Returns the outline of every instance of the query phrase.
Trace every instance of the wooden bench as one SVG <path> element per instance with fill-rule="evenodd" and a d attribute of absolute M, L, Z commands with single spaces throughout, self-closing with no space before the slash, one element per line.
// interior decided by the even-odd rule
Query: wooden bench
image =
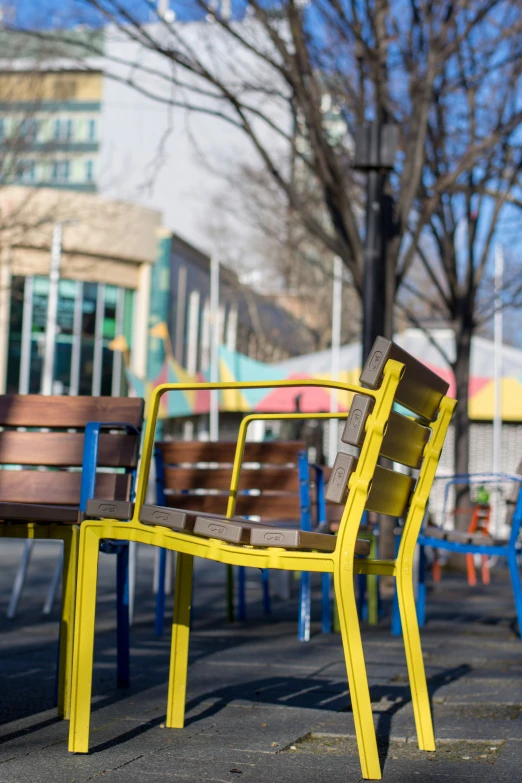
<path fill-rule="evenodd" d="M 94 501 L 106 510 L 111 506 L 128 517 L 132 514 L 131 496 L 138 456 L 143 414 L 143 401 L 139 399 L 25 395 L 0 395 L 0 537 L 12 538 L 63 540 L 64 554 L 62 577 L 62 608 L 61 612 L 58 709 L 61 716 L 68 717 L 70 677 L 79 532 L 78 526 L 86 510 L 87 497 L 100 498 L 104 502 Z M 120 625 L 119 642 L 119 677 L 122 685 L 128 678 L 128 630 L 123 640 Z M 125 576 L 125 551 L 119 559 L 120 583 Z M 120 585 L 120 604 L 123 599 L 123 591 Z"/>
<path fill-rule="evenodd" d="M 162 508 L 143 506 L 140 518 L 145 524 L 161 524 L 172 529 L 189 531 L 197 535 L 212 535 L 221 540 L 250 543 L 252 536 L 258 536 L 262 546 L 277 543 L 294 548 L 335 545 L 334 539 L 318 538 L 315 489 L 310 474 L 305 443 L 300 441 L 284 442 L 275 441 L 245 444 L 237 496 L 230 491 L 232 472 L 236 451 L 236 442 L 191 442 L 167 441 L 156 444 L 156 474 L 158 502 Z M 301 578 L 298 638 L 306 642 L 310 637 L 310 578 L 304 573 Z M 245 570 L 240 568 L 238 586 L 238 619 L 245 619 Z M 270 606 L 267 571 L 262 573 L 264 609 L 268 614 Z M 253 515 L 260 518 L 269 527 L 264 539 L 259 524 L 246 523 L 243 518 Z M 161 634 L 163 615 L 162 592 L 160 589 L 156 631 Z M 233 522 L 221 516 L 229 510 L 234 516 Z M 163 584 L 163 568 L 159 568 L 159 585 Z M 229 573 L 229 601 L 232 592 Z M 168 511 L 166 507 L 189 512 Z M 329 591 L 329 585 L 325 583 L 322 588 Z"/>
<path fill-rule="evenodd" d="M 223 507 L 206 506 L 213 518 L 214 530 L 194 535 L 198 516 L 206 526 L 209 519 L 196 515 L 193 531 L 169 529 L 156 517 L 154 526 L 141 521 L 160 399 L 168 390 L 219 389 L 223 384 L 165 384 L 152 393 L 133 519 L 125 524 L 112 520 L 86 521 L 80 529 L 84 545 L 79 589 L 81 609 L 75 634 L 74 699 L 71 716 L 69 749 L 73 752 L 88 752 L 95 609 L 92 581 L 97 565 L 97 541 L 107 537 L 165 547 L 178 552 L 170 675 L 166 727 L 182 728 L 184 724 L 193 564 L 194 556 L 232 565 L 318 572 L 333 574 L 363 778 L 381 779 L 381 772 L 354 590 L 354 576 L 358 573 L 396 576 L 419 748 L 433 751 L 435 747 L 432 721 L 415 608 L 412 574 L 413 553 L 443 445 L 456 402 L 446 397 L 448 384 L 394 344 L 378 337 L 360 377 L 364 387 L 330 381 L 299 380 L 225 384 L 227 389 L 260 388 L 331 387 L 372 399 L 365 413 L 356 398 L 352 404 L 360 447 L 349 463 L 342 456 L 330 482 L 329 494 L 345 506 L 333 552 L 331 536 L 323 535 L 301 547 L 285 546 L 285 536 L 279 542 L 265 538 L 287 530 L 235 520 L 228 512 L 226 521 L 215 514 L 223 512 Z M 401 513 L 407 519 L 397 560 L 356 559 L 359 525 L 366 509 L 394 516 Z M 415 479 L 377 465 L 390 419 L 401 415 L 395 441 L 388 438 L 385 456 L 419 471 Z M 232 478 L 237 477 L 244 447 L 244 430 L 240 430 Z M 178 508 L 177 522 L 184 526 L 189 508 Z M 251 498 L 250 513 L 255 514 L 255 498 Z M 223 538 L 234 534 L 236 544 Z M 401 404 L 404 415 L 392 407 Z"/>

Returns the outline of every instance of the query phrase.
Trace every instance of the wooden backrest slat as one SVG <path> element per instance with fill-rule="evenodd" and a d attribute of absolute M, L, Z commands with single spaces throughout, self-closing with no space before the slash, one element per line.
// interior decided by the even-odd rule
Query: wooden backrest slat
<path fill-rule="evenodd" d="M 272 497 L 266 494 L 257 496 L 248 496 L 242 495 L 238 496 L 235 513 L 236 516 L 258 516 L 265 521 L 273 520 L 300 521 L 300 504 L 298 495 L 276 495 Z M 190 495 L 168 494 L 165 499 L 168 507 L 214 514 L 226 514 L 227 509 L 228 495 L 224 494 L 216 495 L 209 494 L 205 495 Z"/>
<path fill-rule="evenodd" d="M 78 505 L 80 497 L 81 477 L 81 472 L 56 471 L 0 470 L 0 497 L 3 502 L 48 504 L 57 505 Z M 128 500 L 132 477 L 128 474 L 100 473 L 97 475 L 95 497 L 110 500 Z"/>
<path fill-rule="evenodd" d="M 165 472 L 165 488 L 169 490 L 183 490 L 208 489 L 229 490 L 231 481 L 231 468 L 203 469 L 194 467 L 190 468 L 178 468 L 166 467 Z M 239 490 L 256 489 L 261 491 L 284 492 L 299 492 L 298 476 L 295 467 L 287 468 L 282 466 L 278 468 L 266 467 L 258 469 L 242 468 L 240 475 Z"/>
<path fill-rule="evenodd" d="M 414 482 L 412 478 L 401 473 L 376 466 L 365 507 L 368 510 L 400 518 L 406 511 Z M 339 452 L 333 466 L 326 491 L 326 498 L 331 502 L 340 504 L 345 502 L 349 491 L 348 487 L 350 476 L 356 471 L 358 459 L 354 456 Z"/>
<path fill-rule="evenodd" d="M 412 419 L 392 411 L 389 418 L 386 431 L 381 448 L 381 454 L 385 457 L 413 468 L 419 467 L 425 446 L 430 436 L 430 429 L 418 423 Z M 358 447 L 362 446 L 365 435 L 365 427 L 368 417 L 372 411 L 374 402 L 372 399 L 360 394 L 356 394 L 353 399 L 341 439 L 345 443 Z"/>
<path fill-rule="evenodd" d="M 123 398 L 109 397 L 18 395 L 0 395 L 0 426 L 11 427 L 39 427 L 82 428 L 90 421 L 125 422 L 141 428 L 143 418 L 143 400 L 136 398 Z"/>
<path fill-rule="evenodd" d="M 166 465 L 185 463 L 190 464 L 210 462 L 221 464 L 233 464 L 237 445 L 235 441 L 204 442 L 192 441 L 165 441 L 157 445 L 161 449 L 164 461 Z M 297 452 L 306 448 L 305 442 L 300 441 L 270 442 L 246 442 L 242 463 L 255 463 L 275 465 L 297 464 Z"/>
<path fill-rule="evenodd" d="M 442 399 L 448 392 L 449 384 L 426 366 L 394 343 L 382 337 L 378 337 L 371 350 L 360 377 L 361 384 L 371 389 L 375 389 L 379 387 L 382 381 L 385 365 L 388 360 L 395 360 L 405 365 L 405 371 L 397 389 L 395 397 L 396 401 L 417 415 L 427 420 L 431 421 L 435 419 Z"/>
<path fill-rule="evenodd" d="M 31 465 L 38 465 L 62 467 L 77 467 L 82 465 L 84 438 L 83 432 L 68 433 L 64 432 L 25 432 L 14 430 L 5 430 L 0 432 L 0 464 Z M 136 466 L 138 451 L 138 437 L 133 435 L 101 433 L 99 442 L 98 467 L 122 467 L 131 468 Z"/>

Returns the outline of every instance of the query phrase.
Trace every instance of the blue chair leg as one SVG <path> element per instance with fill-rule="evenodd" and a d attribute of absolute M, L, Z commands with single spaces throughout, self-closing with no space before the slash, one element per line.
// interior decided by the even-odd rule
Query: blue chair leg
<path fill-rule="evenodd" d="M 155 616 L 155 629 L 154 631 L 156 636 L 162 636 L 164 632 L 165 597 L 165 583 L 166 569 L 167 551 L 161 547 L 159 550 L 158 565 L 158 580 L 156 597 Z"/>
<path fill-rule="evenodd" d="M 365 619 L 365 615 L 367 618 L 367 578 L 365 574 L 357 574 L 357 606 L 359 618 L 361 620 Z"/>
<path fill-rule="evenodd" d="M 118 548 L 117 559 L 117 679 L 118 687 L 128 687 L 130 679 L 130 633 L 129 610 L 129 584 L 128 580 L 129 550 L 127 545 L 122 545 Z"/>
<path fill-rule="evenodd" d="M 310 637 L 311 605 L 311 573 L 302 571 L 300 581 L 300 598 L 299 609 L 298 632 L 298 641 L 309 641 Z"/>
<path fill-rule="evenodd" d="M 516 554 L 514 551 L 508 555 L 508 564 L 513 590 L 518 622 L 520 636 L 522 639 L 522 589 L 519 569 L 518 567 Z"/>
<path fill-rule="evenodd" d="M 243 622 L 246 618 L 246 569 L 240 566 L 238 569 L 238 620 Z"/>
<path fill-rule="evenodd" d="M 398 598 L 397 583 L 395 583 L 394 593 L 392 603 L 392 623 L 391 632 L 393 636 L 401 636 L 402 632 L 402 626 Z M 395 538 L 395 557 L 397 557 L 400 545 L 400 536 L 396 535 Z"/>
<path fill-rule="evenodd" d="M 419 627 L 424 627 L 426 623 L 426 563 L 425 546 L 419 546 L 419 568 L 418 573 L 417 606 L 417 618 Z"/>
<path fill-rule="evenodd" d="M 263 596 L 263 611 L 265 615 L 269 615 L 271 612 L 270 589 L 270 581 L 269 583 L 270 574 L 269 569 L 263 569 L 261 575 L 262 586 Z"/>
<path fill-rule="evenodd" d="M 322 623 L 321 627 L 323 633 L 332 633 L 332 615 L 331 592 L 331 575 L 328 573 L 323 573 L 321 576 L 322 602 Z"/>

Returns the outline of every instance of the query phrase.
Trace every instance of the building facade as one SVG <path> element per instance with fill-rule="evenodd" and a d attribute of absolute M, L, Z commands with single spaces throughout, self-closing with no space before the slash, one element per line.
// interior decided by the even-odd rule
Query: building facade
<path fill-rule="evenodd" d="M 91 194 L 69 193 L 58 190 L 9 187 L 0 189 L 0 213 L 13 218 L 4 220 L 0 236 L 0 392 L 37 393 L 43 391 L 43 371 L 46 358 L 46 334 L 51 327 L 55 334 L 51 392 L 58 394 L 120 395 L 128 393 L 123 365 L 128 359 L 137 375 L 145 376 L 147 357 L 147 333 L 151 292 L 150 280 L 162 235 L 160 214 L 150 210 L 120 202 L 109 202 Z M 49 304 L 51 288 L 50 271 L 53 238 L 58 226 L 61 234 L 59 279 L 57 283 L 56 325 L 52 326 Z M 126 337 L 129 352 L 111 350 L 112 339 Z"/>
<path fill-rule="evenodd" d="M 210 364 L 211 332 L 210 290 L 211 286 L 211 257 L 175 234 L 170 239 L 170 247 L 165 245 L 153 270 L 150 327 L 163 320 L 167 323 L 175 359 L 192 374 L 208 371 Z M 221 264 L 219 276 L 219 343 L 230 349 L 264 362 L 271 362 L 308 352 L 314 347 L 314 336 L 311 330 L 268 298 L 241 284 L 236 274 Z M 155 377 L 160 370 L 164 354 L 163 340 L 159 337 L 149 337 L 149 378 Z"/>
<path fill-rule="evenodd" d="M 103 77 L 101 73 L 69 69 L 56 71 L 34 72 L 19 70 L 0 72 L 0 178 L 3 183 L 74 190 L 82 192 L 96 192 L 98 184 Z"/>

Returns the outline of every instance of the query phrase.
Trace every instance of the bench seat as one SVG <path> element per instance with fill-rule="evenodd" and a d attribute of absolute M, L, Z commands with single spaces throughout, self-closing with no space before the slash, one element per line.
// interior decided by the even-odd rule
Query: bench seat
<path fill-rule="evenodd" d="M 187 532 L 207 538 L 214 538 L 236 544 L 241 544 L 259 547 L 278 547 L 287 549 L 310 550 L 329 552 L 334 551 L 336 544 L 336 538 L 328 534 L 306 531 L 293 527 L 285 527 L 284 523 L 276 524 L 256 523 L 237 517 L 230 517 L 193 512 L 160 506 L 144 505 L 141 510 L 140 521 L 144 524 L 164 527 L 180 532 Z M 370 542 L 363 540 L 357 540 L 356 555 L 368 555 L 370 550 Z"/>
<path fill-rule="evenodd" d="M 483 533 L 469 533 L 465 531 L 451 530 L 445 530 L 436 526 L 430 525 L 423 530 L 423 536 L 427 537 L 450 542 L 455 543 L 475 545 L 484 545 L 491 546 L 495 543 L 492 537 Z"/>
<path fill-rule="evenodd" d="M 3 522 L 46 522 L 76 524 L 79 522 L 79 507 L 77 506 L 10 502 L 0 502 L 0 520 Z"/>

